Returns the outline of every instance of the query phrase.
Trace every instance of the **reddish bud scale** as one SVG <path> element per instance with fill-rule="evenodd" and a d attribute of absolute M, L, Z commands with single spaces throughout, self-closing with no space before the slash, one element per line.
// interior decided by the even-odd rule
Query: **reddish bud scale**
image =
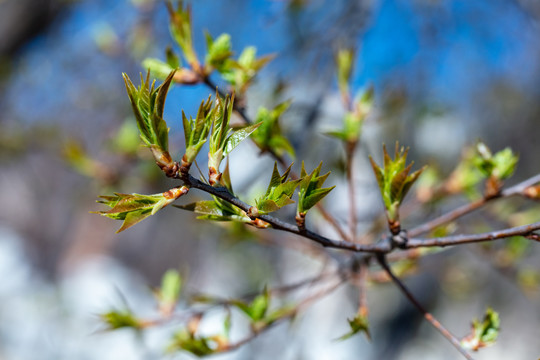
<path fill-rule="evenodd" d="M 163 193 L 163 195 L 166 199 L 171 200 L 175 200 L 179 198 L 181 196 L 187 193 L 190 189 L 185 186 L 181 186 L 183 187 L 177 187 L 169 190 Z"/>
<path fill-rule="evenodd" d="M 211 186 L 214 186 L 215 184 L 219 184 L 222 174 L 217 171 L 218 170 L 213 167 L 210 167 L 209 170 L 209 182 Z"/>
<path fill-rule="evenodd" d="M 184 155 L 181 160 L 179 170 L 182 175 L 187 175 L 189 172 L 190 168 L 192 164 L 191 163 L 187 161 L 187 157 L 188 156 Z"/>
<path fill-rule="evenodd" d="M 251 206 L 248 210 L 247 215 L 252 219 L 254 219 L 258 217 L 259 216 L 259 212 L 257 207 L 253 206 Z"/>
<path fill-rule="evenodd" d="M 500 193 L 503 184 L 501 180 L 496 177 L 492 176 L 491 176 L 487 179 L 485 187 L 485 197 L 489 199 L 489 198 L 493 198 L 498 196 Z"/>
<path fill-rule="evenodd" d="M 530 186 L 524 189 L 523 191 L 523 195 L 531 199 L 536 199 L 540 198 L 540 185 L 536 185 L 534 186 Z"/>
<path fill-rule="evenodd" d="M 297 213 L 296 218 L 295 216 L 296 223 L 299 229 L 304 230 L 305 228 L 305 221 L 306 213 L 302 212 L 303 213 Z"/>
<path fill-rule="evenodd" d="M 175 72 L 173 79 L 176 83 L 192 85 L 201 82 L 201 78 L 198 74 L 193 71 L 186 68 L 182 68 L 178 70 Z"/>
<path fill-rule="evenodd" d="M 257 218 L 257 219 L 252 220 L 251 224 L 256 227 L 259 228 L 268 228 L 272 226 L 268 223 L 262 220 Z"/>

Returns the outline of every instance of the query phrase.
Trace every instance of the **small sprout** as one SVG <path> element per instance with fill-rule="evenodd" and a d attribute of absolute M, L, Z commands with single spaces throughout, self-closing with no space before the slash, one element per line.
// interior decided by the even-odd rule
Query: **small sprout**
<path fill-rule="evenodd" d="M 191 23 L 191 10 L 189 6 L 184 9 L 183 1 L 179 1 L 177 9 L 175 10 L 170 2 L 166 3 L 169 14 L 170 24 L 169 26 L 171 34 L 182 50 L 184 56 L 191 67 L 196 73 L 200 73 L 201 67 L 197 56 L 193 47 Z"/>
<path fill-rule="evenodd" d="M 217 187 L 220 183 L 221 174 L 219 171 L 219 167 L 223 158 L 230 154 L 234 148 L 235 148 L 253 132 L 260 126 L 260 123 L 238 129 L 233 131 L 229 125 L 233 110 L 234 96 L 231 97 L 227 96 L 224 101 L 217 95 L 215 108 L 212 114 L 213 119 L 212 128 L 210 135 L 208 160 L 209 174 L 209 184 Z"/>
<path fill-rule="evenodd" d="M 235 306 L 250 318 L 252 329 L 256 332 L 285 316 L 290 316 L 292 312 L 290 307 L 281 308 L 271 312 L 269 312 L 270 304 L 270 293 L 267 287 L 265 287 L 262 293 L 257 296 L 249 303 L 239 300 L 231 300 L 231 304 Z"/>
<path fill-rule="evenodd" d="M 182 116 L 186 147 L 186 151 L 183 157 L 182 156 L 180 171 L 183 174 L 187 174 L 191 165 L 204 144 L 207 140 L 216 108 L 212 108 L 211 96 L 206 102 L 202 101 L 195 119 L 190 117 L 188 120 L 183 111 Z"/>
<path fill-rule="evenodd" d="M 345 103 L 348 104 L 350 100 L 349 81 L 350 83 L 355 57 L 355 53 L 353 49 L 340 49 L 336 56 L 336 60 L 337 76 L 338 86 Z"/>
<path fill-rule="evenodd" d="M 473 147 L 468 147 L 463 152 L 462 158 L 459 164 L 452 172 L 444 184 L 444 191 L 450 194 L 455 194 L 463 192 L 469 197 L 474 198 L 478 196 L 478 193 L 476 189 L 476 185 L 481 182 L 484 177 L 478 168 L 475 164 L 475 159 L 477 156 L 476 151 Z"/>
<path fill-rule="evenodd" d="M 477 155 L 474 160 L 475 164 L 482 174 L 487 179 L 485 193 L 486 198 L 493 197 L 499 195 L 504 180 L 512 176 L 515 170 L 518 160 L 518 156 L 514 154 L 510 148 L 506 148 L 498 152 L 493 155 L 489 148 L 483 143 L 481 142 L 477 144 Z"/>
<path fill-rule="evenodd" d="M 287 101 L 278 105 L 271 111 L 263 107 L 260 108 L 257 114 L 255 123 L 261 123 L 261 126 L 253 133 L 251 137 L 255 143 L 261 150 L 263 152 L 269 151 L 274 153 L 279 156 L 285 155 L 283 153 L 288 153 L 293 158 L 295 155 L 294 149 L 286 137 L 282 133 L 279 122 L 279 119 L 284 112 L 290 107 L 291 101 Z"/>
<path fill-rule="evenodd" d="M 474 351 L 478 351 L 481 348 L 493 345 L 497 339 L 500 327 L 500 321 L 498 313 L 489 307 L 486 311 L 483 321 L 479 321 L 478 319 L 474 319 L 471 326 L 471 333 L 461 340 L 461 345 L 466 348 Z"/>
<path fill-rule="evenodd" d="M 292 166 L 292 163 L 283 175 L 280 175 L 275 162 L 272 175 L 269 185 L 265 194 L 255 202 L 258 213 L 265 214 L 278 210 L 282 207 L 294 203 L 294 202 L 291 198 L 296 188 L 303 179 L 291 180 L 287 180 Z"/>
<path fill-rule="evenodd" d="M 165 79 L 170 73 L 176 69 L 169 64 L 158 59 L 154 58 L 145 58 L 142 63 L 143 68 L 147 69 L 154 76 L 160 79 Z"/>
<path fill-rule="evenodd" d="M 371 337 L 369 329 L 369 322 L 367 316 L 359 313 L 353 318 L 348 320 L 351 331 L 345 334 L 337 339 L 335 340 L 341 341 L 346 340 L 355 335 L 359 333 L 365 333 L 368 340 L 371 340 Z"/>
<path fill-rule="evenodd" d="M 229 59 L 232 55 L 230 34 L 221 34 L 218 38 L 214 40 L 209 33 L 206 33 L 207 51 L 205 62 L 205 69 L 207 76 L 213 69 L 217 69 L 219 71 L 223 71 L 228 63 Z"/>
<path fill-rule="evenodd" d="M 325 181 L 330 174 L 330 172 L 319 176 L 322 165 L 322 161 L 309 175 L 305 170 L 303 161 L 300 175 L 301 179 L 298 190 L 298 202 L 296 218 L 297 225 L 301 228 L 305 228 L 305 217 L 308 210 L 309 210 L 325 197 L 335 186 L 327 188 L 322 188 Z"/>
<path fill-rule="evenodd" d="M 150 148 L 158 166 L 169 176 L 173 176 L 176 172 L 176 165 L 169 154 L 168 147 L 168 134 L 169 130 L 163 116 L 164 107 L 167 94 L 169 88 L 175 72 L 171 72 L 160 87 L 155 88 L 155 79 L 150 86 L 149 73 L 147 75 L 146 80 L 141 76 L 141 84 L 137 89 L 133 84 L 125 72 L 123 75 L 128 94 L 140 133 L 140 137 L 144 144 Z"/>
<path fill-rule="evenodd" d="M 92 212 L 117 220 L 122 220 L 123 224 L 117 233 L 123 231 L 150 216 L 188 192 L 188 188 L 184 186 L 174 188 L 166 192 L 159 194 L 148 195 L 136 194 L 125 194 L 117 193 L 113 196 L 100 196 L 102 200 L 97 201 L 112 208 L 107 211 Z"/>
<path fill-rule="evenodd" d="M 391 231 L 393 235 L 398 235 L 401 230 L 399 216 L 399 208 L 404 198 L 411 187 L 421 174 L 425 167 L 410 174 L 413 162 L 406 166 L 406 160 L 408 149 L 400 148 L 396 141 L 395 154 L 393 161 L 390 157 L 385 146 L 383 146 L 384 160 L 384 164 L 383 168 L 379 167 L 370 156 L 370 161 L 372 166 L 381 192 L 386 210 L 387 219 Z"/>
<path fill-rule="evenodd" d="M 127 310 L 121 311 L 116 311 L 114 310 L 100 315 L 101 319 L 107 326 L 107 330 L 114 330 L 122 328 L 132 328 L 138 330 L 142 329 L 144 326 L 143 322 L 137 319 L 131 311 Z"/>
<path fill-rule="evenodd" d="M 240 95 L 243 95 L 257 74 L 273 57 L 273 55 L 268 55 L 258 58 L 256 56 L 256 47 L 246 47 L 236 61 L 231 59 L 225 62 L 224 66 L 218 69 L 225 81 L 226 81 L 233 87 L 235 92 Z"/>
<path fill-rule="evenodd" d="M 342 129 L 327 132 L 326 134 L 339 139 L 350 145 L 352 144 L 356 144 L 361 135 L 363 123 L 373 107 L 373 102 L 374 94 L 373 87 L 370 86 L 366 89 L 360 91 L 353 104 L 353 109 L 345 113 L 343 125 Z"/>
<path fill-rule="evenodd" d="M 168 347 L 168 351 L 171 352 L 182 350 L 189 352 L 194 355 L 200 357 L 207 356 L 215 353 L 216 351 L 215 345 L 211 338 L 206 337 L 198 336 L 193 333 L 189 331 L 184 329 L 175 333 L 169 346 Z"/>
<path fill-rule="evenodd" d="M 182 286 L 182 279 L 178 271 L 173 269 L 169 270 L 163 275 L 162 280 L 161 287 L 156 291 L 156 295 L 158 299 L 160 311 L 166 316 L 170 316 L 172 313 L 177 303 L 180 293 Z"/>

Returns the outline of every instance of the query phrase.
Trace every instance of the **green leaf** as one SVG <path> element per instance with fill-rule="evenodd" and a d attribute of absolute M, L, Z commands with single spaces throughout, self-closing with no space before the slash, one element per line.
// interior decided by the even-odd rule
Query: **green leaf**
<path fill-rule="evenodd" d="M 186 330 L 182 330 L 175 333 L 172 339 L 171 343 L 168 347 L 168 350 L 172 352 L 173 351 L 183 350 L 191 353 L 199 357 L 207 356 L 212 354 L 216 351 L 211 347 L 211 341 L 209 338 L 196 336 L 192 334 Z"/>
<path fill-rule="evenodd" d="M 166 79 L 169 74 L 176 69 L 169 64 L 158 59 L 154 58 L 146 58 L 142 63 L 143 68 L 147 69 L 150 73 L 158 78 L 162 79 Z"/>
<path fill-rule="evenodd" d="M 134 315 L 130 310 L 119 311 L 113 310 L 106 313 L 100 315 L 101 319 L 107 326 L 108 330 L 114 330 L 122 328 L 132 328 L 137 330 L 142 329 L 143 325 Z"/>
<path fill-rule="evenodd" d="M 349 84 L 352 73 L 352 70 L 355 57 L 354 50 L 352 49 L 340 49 L 336 56 L 336 61 L 337 73 L 338 85 L 340 90 L 342 94 L 347 94 L 348 97 L 349 89 Z"/>
<path fill-rule="evenodd" d="M 352 110 L 348 110 L 345 114 L 343 120 L 343 127 L 342 129 L 325 132 L 327 135 L 337 138 L 347 143 L 356 143 L 361 135 L 364 122 L 368 114 L 370 113 L 373 106 L 373 87 L 369 87 L 359 92 L 359 94 L 352 104 Z"/>
<path fill-rule="evenodd" d="M 286 205 L 294 203 L 294 202 L 291 198 L 296 188 L 303 179 L 291 180 L 287 181 L 292 165 L 280 176 L 279 171 L 277 168 L 277 163 L 275 163 L 269 185 L 264 196 L 260 198 L 256 201 L 256 206 L 260 213 L 264 214 L 275 211 Z"/>
<path fill-rule="evenodd" d="M 212 123 L 215 110 L 212 106 L 211 97 L 209 97 L 206 102 L 202 101 L 199 107 L 196 118 L 187 118 L 184 112 L 182 112 L 182 117 L 186 147 L 186 151 L 183 160 L 189 164 L 191 164 L 196 158 L 202 147 L 207 140 Z"/>
<path fill-rule="evenodd" d="M 322 161 L 309 175 L 305 170 L 303 161 L 301 171 L 302 177 L 300 182 L 298 195 L 299 197 L 297 209 L 297 214 L 301 214 L 305 215 L 308 211 L 326 196 L 335 186 L 328 188 L 322 188 L 322 187 L 330 172 L 320 176 L 319 175 L 322 165 Z"/>
<path fill-rule="evenodd" d="M 266 286 L 262 294 L 255 297 L 251 303 L 246 303 L 242 301 L 238 300 L 231 300 L 232 304 L 234 305 L 248 316 L 254 324 L 255 323 L 261 321 L 265 316 L 269 307 L 270 298 L 270 294 Z"/>
<path fill-rule="evenodd" d="M 100 196 L 101 200 L 97 201 L 112 208 L 106 211 L 92 212 L 117 220 L 123 220 L 123 224 L 117 233 L 121 232 L 150 216 L 153 215 L 162 208 L 170 204 L 188 191 L 188 187 L 182 186 L 183 187 L 174 188 L 166 192 L 159 194 L 148 195 L 136 194 L 125 194 L 117 193 L 113 196 Z"/>
<path fill-rule="evenodd" d="M 219 36 L 216 40 L 213 40 L 210 34 L 206 33 L 207 46 L 208 50 L 205 60 L 207 66 L 221 70 L 223 69 L 227 61 L 233 54 L 231 48 L 232 48 L 230 36 L 229 34 L 223 34 Z"/>
<path fill-rule="evenodd" d="M 421 174 L 425 167 L 411 174 L 410 173 L 413 163 L 406 165 L 406 160 L 408 149 L 400 148 L 397 142 L 396 146 L 394 159 L 391 158 L 387 151 L 385 146 L 383 146 L 384 164 L 382 168 L 370 157 L 370 161 L 385 205 L 388 218 L 390 222 L 396 222 L 399 217 L 399 207 L 411 187 Z"/>
<path fill-rule="evenodd" d="M 194 50 L 192 40 L 191 17 L 191 11 L 189 7 L 184 8 L 183 1 L 179 1 L 177 9 L 174 9 L 170 2 L 166 2 L 167 7 L 169 14 L 169 28 L 172 36 L 175 40 L 182 50 L 184 56 L 190 65 L 193 67 L 198 63 L 198 59 Z"/>
<path fill-rule="evenodd" d="M 230 154 L 236 147 L 259 127 L 262 123 L 257 123 L 234 131 L 227 139 L 223 151 L 223 155 L 226 156 Z"/>
<path fill-rule="evenodd" d="M 169 269 L 163 276 L 161 286 L 159 290 L 158 295 L 160 302 L 161 307 L 171 311 L 176 304 L 178 300 L 182 286 L 182 279 L 178 271 L 173 269 Z"/>
<path fill-rule="evenodd" d="M 242 95 L 250 84 L 260 69 L 268 63 L 274 56 L 269 55 L 258 58 L 256 56 L 256 47 L 246 47 L 242 52 L 237 60 L 228 59 L 218 70 L 224 79 L 231 84 L 237 94 Z"/>
<path fill-rule="evenodd" d="M 174 72 L 171 72 L 163 83 L 159 87 L 155 88 L 155 79 L 150 86 L 149 72 L 145 80 L 141 77 L 141 84 L 137 89 L 133 84 L 129 78 L 124 72 L 123 76 L 128 94 L 137 123 L 142 141 L 146 146 L 150 147 L 156 161 L 160 167 L 171 166 L 173 162 L 168 151 L 168 128 L 163 116 L 164 105 L 168 90 L 174 76 Z"/>
<path fill-rule="evenodd" d="M 473 161 L 482 174 L 486 177 L 492 176 L 499 180 L 503 180 L 509 178 L 514 173 L 518 160 L 518 156 L 514 154 L 510 148 L 506 148 L 498 152 L 493 155 L 490 149 L 484 143 L 480 142 L 476 145 L 477 154 Z"/>
<path fill-rule="evenodd" d="M 510 148 L 506 148 L 503 150 L 498 152 L 494 155 L 492 159 L 494 166 L 493 172 L 493 176 L 501 180 L 507 179 L 512 176 L 515 170 L 518 160 L 518 156 L 514 154 Z"/>
<path fill-rule="evenodd" d="M 471 333 L 461 340 L 461 344 L 466 348 L 476 351 L 481 348 L 493 345 L 497 339 L 500 326 L 499 314 L 492 309 L 488 308 L 482 321 L 475 319 L 473 320 L 472 325 Z"/>
<path fill-rule="evenodd" d="M 169 66 L 173 69 L 181 68 L 181 64 L 180 59 L 173 50 L 170 46 L 167 46 L 165 53 L 166 53 L 166 61 Z"/>
<path fill-rule="evenodd" d="M 287 101 L 278 105 L 271 111 L 263 107 L 259 109 L 256 119 L 256 123 L 261 123 L 260 127 L 252 134 L 252 139 L 262 151 L 270 151 L 280 156 L 281 156 L 286 152 L 293 157 L 295 155 L 293 147 L 287 139 L 283 136 L 279 121 L 282 114 L 289 108 L 291 101 Z"/>
<path fill-rule="evenodd" d="M 200 201 L 186 205 L 172 205 L 175 207 L 185 210 L 194 212 L 203 215 L 197 218 L 202 219 L 218 221 L 234 221 L 238 222 L 251 223 L 252 220 L 240 209 L 223 201 L 216 200 L 208 200 Z"/>
<path fill-rule="evenodd" d="M 345 334 L 336 340 L 341 341 L 348 339 L 353 336 L 359 333 L 365 333 L 368 339 L 372 338 L 371 337 L 369 329 L 369 322 L 367 317 L 360 314 L 358 314 L 352 319 L 348 319 L 349 324 L 351 331 Z"/>

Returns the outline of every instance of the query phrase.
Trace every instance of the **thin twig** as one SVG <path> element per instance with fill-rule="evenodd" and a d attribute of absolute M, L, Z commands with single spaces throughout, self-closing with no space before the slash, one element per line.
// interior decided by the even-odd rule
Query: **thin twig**
<path fill-rule="evenodd" d="M 450 222 L 481 207 L 486 204 L 487 200 L 484 198 L 480 199 L 472 202 L 461 206 L 432 220 L 411 229 L 408 232 L 411 237 L 417 236 L 421 234 L 426 233 L 442 225 Z"/>
<path fill-rule="evenodd" d="M 506 238 L 514 236 L 524 236 L 531 240 L 536 241 L 534 238 L 529 236 L 532 232 L 540 229 L 540 222 L 538 222 L 527 225 L 509 228 L 497 231 L 488 232 L 477 234 L 465 234 L 429 239 L 422 239 L 412 238 L 407 241 L 406 248 L 433 247 L 440 247 L 456 245 L 479 242 L 489 241 Z"/>
<path fill-rule="evenodd" d="M 413 305 L 423 314 L 424 318 L 444 336 L 465 358 L 469 360 L 474 360 L 471 356 L 461 345 L 457 337 L 451 333 L 430 313 L 418 302 L 409 290 L 405 286 L 400 279 L 395 276 L 387 263 L 384 255 L 379 255 L 377 259 L 379 263 L 389 275 L 393 281 Z"/>
<path fill-rule="evenodd" d="M 414 237 L 430 231 L 444 224 L 455 220 L 483 206 L 487 203 L 493 200 L 518 195 L 522 195 L 525 189 L 540 182 L 540 174 L 538 174 L 502 191 L 496 196 L 488 198 L 483 198 L 464 205 L 457 208 L 434 219 L 414 228 L 410 229 L 408 233 L 410 237 Z"/>
<path fill-rule="evenodd" d="M 353 166 L 354 153 L 355 153 L 357 142 L 353 141 L 354 142 L 347 142 L 346 147 L 346 173 L 347 177 L 349 202 L 350 207 L 349 220 L 349 225 L 352 242 L 356 241 L 357 214 L 356 209 L 356 194 L 354 181 Z"/>

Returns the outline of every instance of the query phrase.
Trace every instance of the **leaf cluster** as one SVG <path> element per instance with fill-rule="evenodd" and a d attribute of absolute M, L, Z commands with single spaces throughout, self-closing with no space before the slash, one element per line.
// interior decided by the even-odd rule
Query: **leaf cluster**
<path fill-rule="evenodd" d="M 335 186 L 324 188 L 322 186 L 330 174 L 330 172 L 319 176 L 322 165 L 322 161 L 309 175 L 304 168 L 304 164 L 302 161 L 301 174 L 301 181 L 299 184 L 298 198 L 297 215 L 304 217 L 308 210 L 309 210 L 325 197 L 329 192 L 335 188 Z"/>
<path fill-rule="evenodd" d="M 361 135 L 364 122 L 367 116 L 370 112 L 373 106 L 374 98 L 373 94 L 374 94 L 373 88 L 371 86 L 360 91 L 353 103 L 352 110 L 347 110 L 343 119 L 343 128 L 336 130 L 326 132 L 327 135 L 340 139 L 346 143 L 353 144 L 357 142 Z"/>
<path fill-rule="evenodd" d="M 466 348 L 476 351 L 481 348 L 493 345 L 497 339 L 500 327 L 500 321 L 498 313 L 491 308 L 488 308 L 482 321 L 475 319 L 472 321 L 471 332 L 469 335 L 462 339 L 461 344 Z"/>
<path fill-rule="evenodd" d="M 234 130 L 230 126 L 230 120 L 232 115 L 234 100 L 234 95 L 231 97 L 227 96 L 224 100 L 218 95 L 216 99 L 215 109 L 213 113 L 213 119 L 212 128 L 210 134 L 208 162 L 209 172 L 209 181 L 211 185 L 218 185 L 221 176 L 219 172 L 219 167 L 223 158 L 228 155 L 245 139 L 261 125 L 255 124 Z"/>
<path fill-rule="evenodd" d="M 406 166 L 406 161 L 408 149 L 400 148 L 398 143 L 396 142 L 394 159 L 391 158 L 387 151 L 385 146 L 383 146 L 383 167 L 378 166 L 371 157 L 369 158 L 383 199 L 389 221 L 394 222 L 399 221 L 399 207 L 411 187 L 421 174 L 424 168 L 411 173 L 413 162 Z"/>
<path fill-rule="evenodd" d="M 169 130 L 163 116 L 164 107 L 167 93 L 175 72 L 171 72 L 164 82 L 156 88 L 155 85 L 155 79 L 150 85 L 149 72 L 145 80 L 141 74 L 141 84 L 137 89 L 125 72 L 123 75 L 127 91 L 137 123 L 139 130 L 141 139 L 145 145 L 150 148 L 158 165 L 161 167 L 171 166 L 172 160 L 168 151 L 168 134 Z"/>
<path fill-rule="evenodd" d="M 475 164 L 485 178 L 493 177 L 499 180 L 504 180 L 512 176 L 515 170 L 518 160 L 518 156 L 514 154 L 510 148 L 506 148 L 494 154 L 491 151 L 484 143 L 481 142 L 477 144 L 477 155 L 474 160 Z"/>
<path fill-rule="evenodd" d="M 292 101 L 287 101 L 278 105 L 272 110 L 262 107 L 258 111 L 255 122 L 261 124 L 259 128 L 252 134 L 251 138 L 263 152 L 270 152 L 275 154 L 278 156 L 282 156 L 287 152 L 291 157 L 295 157 L 295 153 L 294 149 L 288 140 L 283 134 L 279 123 L 279 119 L 284 112 L 290 107 Z"/>
<path fill-rule="evenodd" d="M 349 325 L 351 330 L 347 333 L 337 339 L 337 340 L 341 341 L 346 340 L 359 333 L 365 333 L 368 339 L 372 338 L 371 337 L 369 329 L 369 322 L 367 317 L 359 313 L 353 318 L 348 320 Z"/>
<path fill-rule="evenodd" d="M 189 5 L 184 8 L 183 1 L 178 1 L 178 5 L 175 10 L 170 2 L 166 2 L 169 15 L 169 26 L 170 32 L 173 38 L 180 47 L 181 48 L 185 58 L 192 67 L 199 68 L 199 62 L 193 46 L 191 19 L 191 10 Z"/>
<path fill-rule="evenodd" d="M 183 186 L 175 188 L 163 193 L 150 195 L 136 194 L 128 194 L 116 193 L 112 196 L 100 196 L 101 200 L 97 202 L 110 206 L 111 210 L 95 212 L 115 220 L 122 220 L 123 224 L 117 233 L 123 231 L 150 216 L 171 203 L 188 191 L 187 187 Z"/>
<path fill-rule="evenodd" d="M 302 181 L 302 179 L 298 179 L 294 180 L 288 179 L 291 170 L 292 164 L 285 171 L 281 176 L 277 167 L 277 163 L 274 163 L 273 173 L 272 174 L 271 179 L 265 194 L 255 202 L 259 213 L 264 214 L 279 210 L 282 207 L 294 203 L 294 202 L 291 198 L 296 188 Z"/>

